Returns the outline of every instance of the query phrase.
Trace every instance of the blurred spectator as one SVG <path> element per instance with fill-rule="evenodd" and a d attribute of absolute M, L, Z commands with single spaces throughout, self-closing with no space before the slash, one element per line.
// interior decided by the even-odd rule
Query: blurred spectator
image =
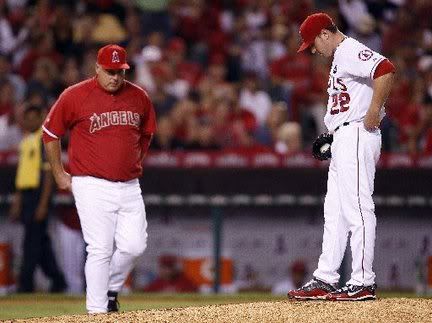
<path fill-rule="evenodd" d="M 234 281 L 235 288 L 240 292 L 257 292 L 268 291 L 268 288 L 265 287 L 260 280 L 258 272 L 255 269 L 251 264 L 247 264 L 243 267 L 243 271 L 239 275 L 238 279 Z"/>
<path fill-rule="evenodd" d="M 399 140 L 401 150 L 415 155 L 418 151 L 418 141 L 420 133 L 422 132 L 425 125 L 423 123 L 427 121 L 426 107 L 422 103 L 424 96 L 424 84 L 419 79 L 411 85 L 410 93 L 407 98 L 408 100 L 403 108 L 404 111 L 395 120 L 398 126 Z"/>
<path fill-rule="evenodd" d="M 130 8 L 126 13 L 125 28 L 126 35 L 126 39 L 122 42 L 125 46 L 130 47 L 132 42 L 137 42 L 140 50 L 141 49 L 144 36 L 141 29 L 141 19 L 140 13 L 138 10 Z M 128 53 L 134 53 L 134 52 L 128 49 Z"/>
<path fill-rule="evenodd" d="M 423 88 L 417 85 L 417 90 L 415 98 L 423 104 L 417 105 L 419 109 L 416 120 L 418 122 L 411 128 L 409 146 L 412 152 L 416 152 L 428 154 L 432 154 L 432 67 L 427 73 L 425 77 L 426 81 Z M 418 81 L 417 83 L 423 84 Z"/>
<path fill-rule="evenodd" d="M 330 68 L 327 61 L 320 56 L 316 56 L 314 55 L 312 59 L 312 69 L 310 90 L 307 97 L 307 100 L 300 114 L 300 118 L 305 141 L 309 143 L 313 142 L 317 136 L 328 131 L 323 121 L 327 108 L 328 95 L 327 91 L 328 69 Z"/>
<path fill-rule="evenodd" d="M 184 87 L 182 95 L 175 95 L 176 91 L 172 94 L 181 98 L 185 97 L 188 93 L 191 87 L 195 86 L 200 79 L 202 71 L 201 66 L 197 63 L 187 59 L 187 49 L 185 41 L 179 37 L 175 37 L 168 41 L 165 50 L 165 61 L 169 67 L 168 69 L 170 78 L 169 79 L 175 80 L 175 83 L 169 84 L 169 86 Z"/>
<path fill-rule="evenodd" d="M 394 262 L 396 263 L 392 263 L 389 270 L 388 281 L 389 279 L 389 285 L 392 291 L 397 291 L 401 289 L 400 287 L 401 283 L 400 278 L 400 269 L 398 263 Z"/>
<path fill-rule="evenodd" d="M 58 68 L 51 60 L 44 58 L 39 58 L 36 62 L 31 78 L 28 83 L 27 91 L 26 96 L 28 97 L 30 93 L 36 92 L 41 93 L 46 101 L 49 102 L 53 101 L 59 94 L 61 91 L 58 75 Z"/>
<path fill-rule="evenodd" d="M 170 293 L 175 292 L 183 293 L 188 292 L 196 292 L 198 289 L 191 280 L 184 275 L 180 268 L 177 257 L 170 255 L 165 255 L 160 257 L 159 262 L 159 274 L 157 278 L 143 289 L 144 292 L 166 292 Z"/>
<path fill-rule="evenodd" d="M 219 56 L 220 57 L 214 57 L 210 62 L 208 67 L 207 74 L 202 77 L 199 81 L 198 86 L 198 90 L 202 100 L 213 99 L 217 100 L 222 99 L 228 99 L 233 96 L 234 89 L 232 84 L 226 81 L 227 71 L 223 58 Z"/>
<path fill-rule="evenodd" d="M 113 15 L 120 23 L 124 23 L 125 21 L 126 10 L 128 6 L 129 1 L 117 0 L 86 0 L 81 3 L 82 9 L 83 11 L 88 12 L 92 14 L 96 14 L 101 13 Z"/>
<path fill-rule="evenodd" d="M 5 115 L 9 116 L 10 119 L 13 120 L 14 114 L 15 103 L 14 88 L 12 84 L 8 81 L 6 80 L 1 83 L 0 84 L 0 94 L 1 92 L 0 101 L 0 116 Z"/>
<path fill-rule="evenodd" d="M 54 46 L 54 41 L 52 32 L 47 32 L 35 36 L 32 40 L 32 46 L 24 57 L 21 63 L 19 70 L 20 75 L 27 81 L 30 79 L 33 74 L 36 65 L 39 59 L 44 58 L 50 61 L 58 68 L 62 62 L 63 58 L 62 57 Z"/>
<path fill-rule="evenodd" d="M 89 49 L 84 53 L 82 62 L 81 66 L 81 70 L 80 70 L 84 78 L 88 78 L 93 77 L 94 73 L 94 67 L 96 63 L 97 51 L 95 47 L 93 47 Z"/>
<path fill-rule="evenodd" d="M 23 79 L 12 71 L 12 66 L 10 60 L 7 56 L 0 54 L 0 81 L 6 81 L 10 82 L 13 86 L 14 90 L 14 102 L 21 102 L 24 98 L 26 90 L 26 84 Z"/>
<path fill-rule="evenodd" d="M 310 0 L 288 1 L 206 1 L 198 0 L 131 1 L 115 0 L 93 1 L 7 1 L 0 4 L 0 82 L 8 81 L 14 94 L 14 114 L 0 117 L 0 149 L 14 148 L 11 140 L 3 138 L 19 138 L 21 104 L 44 101 L 44 106 L 64 88 L 94 74 L 95 49 L 108 40 L 119 42 L 128 47 L 134 80 L 149 92 L 158 116 L 171 116 L 176 141 L 193 143 L 184 148 L 195 148 L 199 133 L 204 135 L 214 131 L 220 149 L 255 148 L 262 144 L 273 150 L 275 128 L 268 129 L 267 120 L 272 106 L 277 102 L 286 103 L 287 120 L 300 122 L 305 147 L 319 134 L 326 131 L 322 119 L 327 104 L 326 93 L 329 65 L 307 54 L 298 54 L 298 25 L 308 14 L 319 9 L 327 12 L 346 27 L 346 34 L 360 40 L 374 50 L 381 51 L 396 63 L 398 73 L 395 87 L 386 104 L 387 116 L 382 123 L 383 150 L 422 153 L 432 152 L 432 132 L 428 118 L 429 105 L 425 99 L 413 102 L 413 85 L 418 82 L 425 96 L 432 86 L 427 85 L 432 64 L 432 27 L 428 14 L 432 8 L 431 1 L 386 1 L 350 0 L 315 2 Z M 195 106 L 190 112 L 178 108 L 182 101 Z M 254 118 L 238 112 L 239 108 L 251 113 Z M 255 82 L 251 82 L 251 74 L 256 76 Z M 237 92 L 241 93 L 237 105 Z"/>
<path fill-rule="evenodd" d="M 286 122 L 279 127 L 277 135 L 277 139 L 274 146 L 275 151 L 281 154 L 287 154 L 301 151 L 302 147 L 302 133 L 301 128 L 299 123 L 293 122 Z"/>
<path fill-rule="evenodd" d="M 152 74 L 152 70 L 156 65 L 162 58 L 162 52 L 160 48 L 152 45 L 148 45 L 142 49 L 141 55 L 136 55 L 134 61 L 133 61 L 136 69 L 135 74 L 135 81 L 147 91 L 150 95 L 154 95 L 156 92 L 156 86 L 154 78 Z"/>
<path fill-rule="evenodd" d="M 415 290 L 416 294 L 420 296 L 424 296 L 432 293 L 432 288 L 429 287 L 428 280 L 428 272 L 432 269 L 428 268 L 429 264 L 429 258 L 432 257 L 432 253 L 430 249 L 430 241 L 428 236 L 424 236 L 421 242 L 421 245 L 418 253 L 416 257 L 415 266 L 416 281 Z"/>
<path fill-rule="evenodd" d="M 271 109 L 271 100 L 269 95 L 264 91 L 259 89 L 258 80 L 256 74 L 250 73 L 244 78 L 244 85 L 240 91 L 239 103 L 241 108 L 251 112 L 254 116 L 258 126 L 262 126 L 266 121 Z"/>
<path fill-rule="evenodd" d="M 76 19 L 74 20 L 72 25 L 73 29 L 73 38 L 74 42 L 78 47 L 83 49 L 91 47 L 93 43 L 92 33 L 93 29 L 93 16 L 87 13 L 81 15 L 77 15 Z"/>
<path fill-rule="evenodd" d="M 215 137 L 215 130 L 213 125 L 208 122 L 200 122 L 197 126 L 197 132 L 196 137 L 192 140 L 186 145 L 186 149 L 193 150 L 217 150 L 221 148 L 217 141 Z"/>
<path fill-rule="evenodd" d="M 172 65 L 165 63 L 161 65 L 162 71 L 160 72 L 163 77 L 165 82 L 164 89 L 166 93 L 174 97 L 178 100 L 184 99 L 188 96 L 190 89 L 190 85 L 185 79 L 181 79 L 176 68 Z"/>
<path fill-rule="evenodd" d="M 70 13 L 72 8 L 64 4 L 60 4 L 54 11 L 53 24 L 52 22 L 53 35 L 55 47 L 61 55 L 66 56 L 70 56 L 79 54 L 79 50 L 74 42 L 73 35 L 73 23 L 72 21 L 74 17 Z"/>
<path fill-rule="evenodd" d="M 246 27 L 253 33 L 257 32 L 268 23 L 268 3 L 261 1 L 250 1 L 246 2 L 246 6 L 244 9 L 244 16 Z"/>
<path fill-rule="evenodd" d="M 296 289 L 301 287 L 306 282 L 307 270 L 305 263 L 300 260 L 293 262 L 287 271 L 287 275 L 284 280 L 279 281 L 273 285 L 271 290 L 272 294 L 279 295 L 287 295 L 288 291 Z"/>
<path fill-rule="evenodd" d="M 35 106 L 29 106 L 24 113 L 24 124 L 27 134 L 20 144 L 20 153 L 16 179 L 16 190 L 10 210 L 11 219 L 15 220 L 20 218 L 24 226 L 25 235 L 24 239 L 22 264 L 19 279 L 19 292 L 34 292 L 33 278 L 36 267 L 40 266 L 46 276 L 50 278 L 52 282 L 50 292 L 63 292 L 66 287 L 65 279 L 57 264 L 48 233 L 48 216 L 50 211 L 51 199 L 54 187 L 54 182 L 48 164 L 44 158 L 42 143 L 42 134 L 41 127 L 44 117 L 42 109 Z"/>
<path fill-rule="evenodd" d="M 416 28 L 416 23 L 415 16 L 410 13 L 408 6 L 403 6 L 396 12 L 397 16 L 395 20 L 383 31 L 383 54 L 387 56 L 392 55 L 401 50 L 408 43 L 414 49 L 418 46 L 412 44 L 419 41 L 419 28 Z M 414 55 L 413 59 L 415 60 L 416 56 Z"/>
<path fill-rule="evenodd" d="M 59 83 L 60 90 L 64 90 L 64 89 L 77 83 L 82 80 L 82 76 L 80 71 L 79 68 L 79 64 L 76 58 L 72 56 L 73 57 L 68 57 L 66 58 L 62 68 L 63 72 L 60 77 L 60 85 Z"/>
<path fill-rule="evenodd" d="M 368 9 L 365 1 L 361 0 L 339 0 L 338 3 L 340 12 L 344 18 L 347 23 L 350 30 L 358 30 L 359 27 L 364 16 L 368 14 Z"/>
<path fill-rule="evenodd" d="M 75 204 L 59 206 L 56 211 L 61 220 L 57 228 L 58 228 L 57 234 L 61 247 L 61 262 L 67 286 L 66 293 L 73 295 L 83 294 L 85 288 L 84 277 L 85 253 L 85 244 L 82 233 L 78 215 Z M 66 192 L 62 192 L 63 196 L 68 194 Z"/>
<path fill-rule="evenodd" d="M 174 127 L 175 131 L 175 136 L 180 140 L 186 142 L 189 138 L 189 133 L 190 132 L 189 126 L 195 124 L 197 120 L 195 120 L 198 109 L 197 104 L 193 101 L 189 99 L 185 99 L 177 102 L 174 106 L 170 112 L 170 117 Z"/>
<path fill-rule="evenodd" d="M 169 115 L 174 107 L 178 100 L 172 95 L 170 95 L 163 87 L 163 83 L 159 81 L 161 80 L 158 78 L 156 78 L 156 86 L 155 91 L 152 96 L 154 108 L 155 108 L 155 111 L 158 116 L 162 116 Z"/>
<path fill-rule="evenodd" d="M 432 104 L 424 105 L 424 111 L 423 111 L 421 119 L 414 132 L 413 145 L 416 145 L 417 152 L 430 155 L 432 152 Z"/>
<path fill-rule="evenodd" d="M 229 91 L 229 96 L 225 97 L 225 99 L 216 100 L 210 104 L 210 119 L 214 126 L 212 132 L 214 132 L 214 136 L 216 144 L 225 149 L 230 149 L 257 152 L 257 151 L 268 150 L 255 137 L 255 133 L 257 129 L 257 125 L 254 115 L 250 112 L 244 109 L 239 106 L 238 99 L 236 91 Z"/>
<path fill-rule="evenodd" d="M 93 42 L 98 43 L 120 43 L 126 40 L 127 34 L 124 26 L 120 22 L 118 18 L 114 15 L 110 13 L 101 13 L 95 14 L 92 18 L 92 27 L 91 38 Z"/>
<path fill-rule="evenodd" d="M 286 51 L 284 44 L 284 39 L 287 37 L 288 33 L 288 28 L 283 24 L 279 23 L 275 23 L 272 27 L 270 33 L 271 33 L 270 37 L 270 41 L 268 45 L 269 55 L 269 60 L 272 61 L 280 58 L 285 55 Z"/>
<path fill-rule="evenodd" d="M 258 127 L 255 135 L 259 143 L 269 146 L 273 145 L 277 137 L 278 130 L 282 124 L 288 121 L 288 111 L 286 103 L 281 101 L 273 103 L 272 107 L 268 116 L 265 124 Z"/>
<path fill-rule="evenodd" d="M 169 5 L 175 2 L 171 0 L 133 0 L 132 3 L 142 12 L 141 19 L 141 25 L 142 31 L 146 32 L 161 31 L 166 35 L 170 34 L 172 25 L 169 13 Z"/>
<path fill-rule="evenodd" d="M 38 29 L 42 32 L 45 32 L 52 26 L 55 19 L 55 8 L 51 1 L 47 0 L 40 0 L 35 3 L 34 9 L 35 17 Z"/>
<path fill-rule="evenodd" d="M 396 19 L 396 14 L 399 6 L 403 6 L 406 2 L 405 0 L 399 1 L 398 0 L 394 1 L 373 1 L 367 0 L 366 3 L 367 3 L 368 11 L 372 16 L 384 26 L 392 22 Z"/>
<path fill-rule="evenodd" d="M 376 28 L 376 22 L 372 15 L 365 13 L 357 19 L 359 19 L 354 29 L 349 30 L 347 34 L 348 36 L 356 39 L 371 49 L 377 52 L 381 52 L 382 48 L 382 43 L 381 36 L 377 33 Z"/>
<path fill-rule="evenodd" d="M 218 24 L 219 13 L 216 8 L 206 1 L 200 0 L 196 0 L 192 1 L 173 1 L 171 8 L 172 18 L 176 34 L 180 36 L 186 43 L 189 48 L 196 44 L 207 40 L 211 31 L 219 29 L 219 22 Z"/>
<path fill-rule="evenodd" d="M 308 96 L 311 83 L 310 76 L 312 73 L 312 67 L 310 55 L 303 53 L 297 53 L 299 41 L 299 36 L 292 31 L 286 38 L 285 41 L 286 54 L 278 59 L 271 62 L 269 66 L 271 75 L 271 81 L 273 86 L 279 87 L 279 91 L 287 91 L 287 94 L 272 94 L 280 99 L 289 99 L 291 102 L 287 102 L 291 110 L 291 115 L 293 120 L 298 120 L 299 112 L 298 110 Z"/>
<path fill-rule="evenodd" d="M 246 26 L 239 25 L 239 38 L 236 43 L 241 47 L 241 65 L 244 72 L 251 72 L 256 74 L 260 79 L 266 79 L 268 72 L 267 63 L 268 65 L 267 56 L 267 41 L 264 36 L 265 36 L 264 30 L 257 30 L 253 31 L 249 29 L 249 31 Z"/>
<path fill-rule="evenodd" d="M 13 56 L 13 63 L 16 64 L 20 61 L 26 48 L 26 42 L 30 34 L 30 30 L 35 26 L 36 21 L 33 15 L 31 13 L 27 18 L 25 12 L 25 8 L 13 8 L 17 10 L 8 11 L 9 8 L 3 3 L 0 7 L 0 53 L 3 55 Z"/>
<path fill-rule="evenodd" d="M 150 149 L 155 150 L 162 150 L 166 151 L 180 149 L 184 147 L 184 144 L 173 135 L 175 130 L 171 119 L 167 116 L 163 116 L 158 119 L 158 128 L 156 134 L 155 134 L 151 144 Z"/>
<path fill-rule="evenodd" d="M 9 80 L 0 81 L 0 150 L 12 150 L 17 148 L 21 137 L 21 132 L 16 122 L 16 117 L 17 115 L 15 107 L 15 93 L 13 85 Z"/>

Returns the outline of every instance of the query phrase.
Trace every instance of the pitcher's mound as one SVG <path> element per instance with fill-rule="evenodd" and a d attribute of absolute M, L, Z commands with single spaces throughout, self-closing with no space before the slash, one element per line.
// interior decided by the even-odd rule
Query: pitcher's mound
<path fill-rule="evenodd" d="M 252 303 L 180 308 L 160 310 L 149 310 L 129 312 L 117 314 L 64 316 L 48 318 L 32 319 L 26 319 L 25 322 L 177 322 L 181 323 L 188 322 L 206 323 L 223 322 L 237 322 L 241 323 L 248 322 L 293 322 L 297 323 L 304 322 L 408 322 L 432 322 L 432 299 L 385 298 L 374 301 L 356 302 L 297 301 L 262 302 Z M 20 322 L 20 319 L 13 322 Z"/>

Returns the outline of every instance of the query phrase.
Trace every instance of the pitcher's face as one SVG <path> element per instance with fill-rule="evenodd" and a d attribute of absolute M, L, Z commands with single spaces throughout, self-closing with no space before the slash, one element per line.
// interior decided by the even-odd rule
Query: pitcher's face
<path fill-rule="evenodd" d="M 328 33 L 325 29 L 314 39 L 314 43 L 311 46 L 311 50 L 312 54 L 318 54 L 327 58 L 331 57 L 333 55 L 334 49 L 332 45 L 332 44 L 329 32 Z"/>

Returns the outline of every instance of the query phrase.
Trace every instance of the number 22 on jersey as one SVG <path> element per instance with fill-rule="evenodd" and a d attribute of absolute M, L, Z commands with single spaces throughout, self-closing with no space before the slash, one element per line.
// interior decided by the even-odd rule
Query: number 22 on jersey
<path fill-rule="evenodd" d="M 342 78 L 336 78 L 331 76 L 329 79 L 328 86 L 333 91 L 337 91 L 339 92 L 331 94 L 332 104 L 330 112 L 332 116 L 340 112 L 344 112 L 349 109 L 350 97 L 349 93 L 345 91 L 347 91 L 347 87 L 343 82 Z"/>

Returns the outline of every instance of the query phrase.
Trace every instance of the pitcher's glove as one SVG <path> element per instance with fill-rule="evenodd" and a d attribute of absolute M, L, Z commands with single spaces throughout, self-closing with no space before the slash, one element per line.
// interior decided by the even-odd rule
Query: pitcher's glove
<path fill-rule="evenodd" d="M 312 147 L 312 151 L 314 158 L 315 158 L 321 161 L 331 158 L 331 145 L 333 141 L 333 135 L 329 133 L 323 133 L 315 140 Z"/>

